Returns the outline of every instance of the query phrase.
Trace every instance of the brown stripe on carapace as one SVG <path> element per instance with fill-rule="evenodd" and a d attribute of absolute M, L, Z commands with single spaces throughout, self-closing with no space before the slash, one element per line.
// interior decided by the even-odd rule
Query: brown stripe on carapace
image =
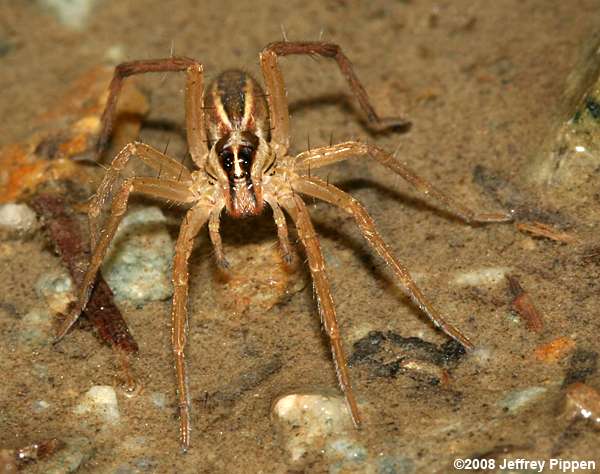
<path fill-rule="evenodd" d="M 246 103 L 248 75 L 242 71 L 238 70 L 232 70 L 222 73 L 217 79 L 217 93 L 222 105 L 224 111 L 233 127 L 238 128 L 243 122 Z"/>
<path fill-rule="evenodd" d="M 204 107 L 207 112 L 207 127 L 209 142 L 213 144 L 234 130 L 246 131 L 257 134 L 267 139 L 269 132 L 269 125 L 268 108 L 265 96 L 259 84 L 248 74 L 240 70 L 228 70 L 219 75 L 208 88 L 205 96 Z"/>

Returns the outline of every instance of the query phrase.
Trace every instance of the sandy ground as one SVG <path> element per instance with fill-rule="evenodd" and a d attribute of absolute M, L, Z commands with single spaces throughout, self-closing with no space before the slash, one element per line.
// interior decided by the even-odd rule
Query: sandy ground
<path fill-rule="evenodd" d="M 367 140 L 398 154 L 410 167 L 465 204 L 486 211 L 499 210 L 505 201 L 497 200 L 474 177 L 477 166 L 521 189 L 529 208 L 557 210 L 582 243 L 568 245 L 529 237 L 510 224 L 471 227 L 453 218 L 384 169 L 364 159 L 337 165 L 322 174 L 361 200 L 371 212 L 381 232 L 436 306 L 474 341 L 478 350 L 452 371 L 450 388 L 435 387 L 404 376 L 377 377 L 361 364 L 350 371 L 366 420 L 358 439 L 371 455 L 411 460 L 393 469 L 370 472 L 450 472 L 455 457 L 597 460 L 598 432 L 587 422 L 572 422 L 561 413 L 565 379 L 576 353 L 597 360 L 598 264 L 581 256 L 594 245 L 598 221 L 597 176 L 591 175 L 582 188 L 562 196 L 547 188 L 531 186 L 527 174 L 561 121 L 572 112 L 563 96 L 568 76 L 592 45 L 600 14 L 597 1 L 511 0 L 491 1 L 289 1 L 98 1 L 81 31 L 66 26 L 37 2 L 0 1 L 0 115 L 3 119 L 0 146 L 24 139 L 32 133 L 31 119 L 53 105 L 80 74 L 99 64 L 180 54 L 200 59 L 209 79 L 225 68 L 241 67 L 259 77 L 258 51 L 286 33 L 288 40 L 331 40 L 343 46 L 381 115 L 405 115 L 414 123 L 409 132 L 373 135 L 366 129 L 337 69 L 325 60 L 290 58 L 282 60 L 292 114 L 292 151 L 351 138 Z M 194 405 L 193 447 L 186 456 L 179 453 L 169 334 L 169 301 L 137 306 L 123 304 L 123 312 L 141 348 L 133 366 L 147 393 L 164 393 L 167 409 L 154 409 L 146 396 L 127 398 L 118 393 L 122 423 L 108 430 L 85 423 L 71 413 L 78 398 L 93 385 L 118 385 L 115 357 L 88 332 L 76 330 L 57 348 L 45 343 L 34 349 L 17 338 L 18 321 L 31 307 L 41 304 L 33 288 L 38 277 L 60 265 L 40 234 L 29 240 L 4 243 L 0 279 L 1 317 L 0 447 L 13 448 L 43 439 L 85 436 L 94 447 L 81 472 L 368 472 L 367 463 L 334 468 L 326 456 L 318 452 L 293 465 L 269 412 L 277 395 L 305 391 L 337 393 L 335 375 L 309 286 L 266 312 L 251 307 L 241 314 L 227 314 L 227 292 L 208 282 L 215 275 L 205 234 L 192 260 L 190 374 Z M 349 217 L 318 203 L 311 208 L 325 253 L 347 350 L 370 331 L 389 331 L 438 343 L 447 340 L 400 294 L 390 273 L 364 243 Z M 491 267 L 517 275 L 544 315 L 544 330 L 533 334 L 513 315 L 505 277 L 464 286 L 455 282 L 464 273 Z M 146 77 L 141 84 L 151 97 L 150 121 L 183 122 L 183 77 Z M 248 223 L 224 222 L 225 245 L 242 256 L 245 242 L 275 241 L 269 215 Z M 204 393 L 223 393 L 249 371 L 257 370 L 276 360 L 277 370 L 234 400 L 203 403 Z M 175 133 L 147 126 L 142 138 L 177 157 L 185 153 L 185 142 Z M 563 336 L 572 339 L 575 348 L 555 361 L 541 361 L 533 355 L 537 347 Z M 517 409 L 503 407 L 501 400 L 532 387 L 541 387 L 537 397 Z M 592 362 L 585 382 L 600 389 L 600 379 Z M 36 400 L 47 400 L 51 408 L 36 413 L 31 407 Z M 36 378 L 34 368 L 43 366 L 46 375 Z M 153 460 L 140 468 L 135 459 Z"/>

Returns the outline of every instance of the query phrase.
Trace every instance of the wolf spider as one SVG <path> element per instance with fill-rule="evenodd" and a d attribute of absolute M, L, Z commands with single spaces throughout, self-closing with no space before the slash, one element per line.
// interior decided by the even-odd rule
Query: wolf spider
<path fill-rule="evenodd" d="M 87 304 L 98 270 L 126 210 L 130 193 L 137 193 L 183 205 L 189 205 L 176 242 L 173 269 L 172 344 L 175 360 L 180 421 L 180 443 L 185 451 L 190 445 L 190 408 L 184 351 L 186 343 L 188 286 L 188 260 L 192 251 L 194 239 L 203 226 L 207 225 L 218 264 L 227 267 L 219 231 L 220 214 L 224 210 L 235 219 L 259 215 L 267 204 L 271 207 L 283 256 L 289 263 L 291 256 L 285 212 L 291 216 L 306 252 L 323 327 L 329 338 L 339 384 L 345 396 L 353 422 L 358 427 L 361 422 L 357 404 L 350 382 L 346 359 L 341 342 L 335 310 L 319 241 L 301 194 L 322 200 L 340 208 L 352 216 L 366 240 L 393 271 L 410 299 L 438 328 L 468 349 L 473 347 L 468 338 L 457 328 L 445 320 L 429 302 L 377 231 L 372 219 L 361 204 L 343 191 L 310 173 L 319 168 L 356 156 L 373 159 L 399 175 L 421 192 L 436 199 L 455 215 L 467 223 L 507 222 L 512 216 L 504 213 L 475 213 L 441 192 L 410 170 L 392 155 L 376 146 L 355 141 L 350 141 L 305 151 L 295 156 L 289 155 L 290 133 L 287 97 L 277 57 L 289 55 L 317 55 L 335 60 L 361 107 L 371 128 L 379 130 L 404 123 L 399 119 L 380 119 L 371 105 L 365 90 L 353 71 L 351 64 L 338 45 L 321 42 L 276 42 L 268 45 L 259 56 L 267 95 L 251 76 L 239 69 L 222 72 L 204 91 L 203 66 L 195 60 L 184 57 L 131 61 L 117 66 L 110 85 L 108 101 L 102 117 L 103 126 L 99 141 L 100 150 L 106 145 L 115 116 L 116 105 L 124 79 L 129 76 L 151 72 L 186 71 L 186 128 L 189 153 L 197 168 L 193 172 L 174 159 L 146 144 L 135 142 L 126 145 L 113 160 L 89 206 L 89 214 L 92 255 L 77 301 L 58 330 L 57 341 L 64 337 Z M 111 198 L 112 190 L 122 170 L 133 156 L 158 173 L 158 177 L 131 177 L 124 180 L 115 196 Z M 100 210 L 111 201 L 110 213 L 100 230 Z"/>

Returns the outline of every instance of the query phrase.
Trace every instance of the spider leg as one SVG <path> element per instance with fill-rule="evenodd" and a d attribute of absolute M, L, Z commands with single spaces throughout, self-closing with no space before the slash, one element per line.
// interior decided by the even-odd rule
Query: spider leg
<path fill-rule="evenodd" d="M 186 116 L 186 127 L 188 147 L 191 156 L 198 168 L 203 169 L 208 155 L 208 145 L 204 123 L 203 94 L 204 90 L 203 71 L 203 65 L 196 63 L 187 69 L 186 94 L 185 104 Z"/>
<path fill-rule="evenodd" d="M 188 261 L 192 251 L 195 237 L 208 220 L 211 205 L 203 203 L 189 210 L 181 226 L 175 249 L 175 254 L 173 266 L 173 280 L 174 290 L 172 312 L 172 346 L 174 355 L 177 381 L 177 388 L 180 416 L 180 441 L 182 449 L 186 452 L 189 446 L 191 426 L 190 419 L 190 403 L 184 351 L 187 337 L 188 315 L 187 307 L 189 282 Z"/>
<path fill-rule="evenodd" d="M 230 269 L 230 265 L 224 254 L 220 232 L 220 216 L 223 206 L 214 208 L 210 215 L 208 227 L 209 229 L 209 236 L 215 250 L 217 265 L 224 270 Z"/>
<path fill-rule="evenodd" d="M 366 240 L 372 247 L 384 260 L 400 281 L 404 292 L 423 313 L 439 328 L 446 334 L 460 343 L 468 350 L 474 347 L 470 340 L 457 328 L 445 320 L 426 298 L 417 286 L 408 271 L 393 254 L 390 248 L 381 237 L 376 228 L 373 220 L 361 204 L 351 196 L 332 185 L 330 185 L 318 178 L 311 178 L 301 177 L 291 183 L 294 190 L 319 199 L 339 207 L 352 215 Z"/>
<path fill-rule="evenodd" d="M 271 43 L 265 47 L 260 56 L 263 74 L 268 95 L 269 106 L 272 123 L 272 142 L 282 147 L 285 154 L 289 145 L 289 118 L 287 102 L 283 78 L 277 60 L 277 56 L 298 55 L 317 55 L 327 58 L 334 59 L 345 78 L 352 92 L 357 99 L 366 117 L 368 126 L 373 130 L 380 131 L 395 127 L 406 125 L 407 121 L 401 118 L 380 118 L 371 104 L 367 93 L 354 71 L 351 63 L 342 51 L 339 45 L 325 42 L 290 42 L 285 41 Z"/>
<path fill-rule="evenodd" d="M 271 130 L 271 137 L 270 144 L 276 157 L 281 157 L 286 155 L 290 144 L 290 134 L 289 115 L 287 97 L 282 73 L 277 62 L 277 54 L 273 51 L 265 49 L 260 54 L 261 67 L 264 80 L 267 97 Z"/>
<path fill-rule="evenodd" d="M 183 57 L 170 57 L 160 59 L 132 61 L 119 64 L 116 68 L 109 87 L 109 96 L 101 120 L 102 127 L 98 142 L 97 157 L 101 155 L 107 144 L 115 118 L 117 102 L 121 91 L 124 79 L 133 75 L 155 72 L 171 72 L 186 71 L 187 75 L 186 98 L 186 122 L 189 150 L 194 160 L 201 168 L 207 152 L 207 145 L 204 138 L 203 116 L 202 112 L 203 68 L 201 64 L 191 58 Z"/>
<path fill-rule="evenodd" d="M 173 188 L 173 193 L 179 193 L 177 201 L 185 201 L 189 196 L 187 189 L 182 183 L 190 183 L 192 179 L 189 170 L 180 163 L 148 145 L 137 142 L 133 142 L 126 145 L 113 160 L 96 192 L 89 206 L 89 221 L 91 245 L 92 252 L 95 247 L 98 236 L 100 214 L 105 203 L 110 197 L 116 181 L 131 158 L 135 157 L 154 170 L 162 177 L 172 181 L 181 181 L 180 185 Z"/>
<path fill-rule="evenodd" d="M 330 285 L 325 270 L 325 264 L 319 241 L 313 226 L 306 206 L 299 196 L 295 195 L 282 202 L 283 206 L 292 217 L 298 230 L 298 235 L 305 248 L 309 266 L 313 281 L 319 311 L 324 329 L 329 338 L 339 385 L 344 393 L 355 427 L 360 427 L 361 421 L 356 400 L 351 385 L 346 358 L 341 342 L 334 304 L 330 289 Z"/>
<path fill-rule="evenodd" d="M 151 178 L 134 177 L 127 179 L 114 199 L 111 206 L 111 212 L 106 225 L 100 235 L 97 245 L 93 247 L 92 256 L 81 285 L 77 302 L 61 325 L 56 337 L 56 343 L 62 339 L 77 320 L 88 302 L 95 279 L 109 246 L 126 211 L 129 197 L 132 192 L 140 193 L 149 196 L 179 202 L 189 202 L 191 196 L 184 185 L 178 182 Z"/>
<path fill-rule="evenodd" d="M 291 249 L 291 245 L 289 240 L 287 224 L 285 216 L 281 208 L 278 204 L 276 200 L 267 197 L 266 199 L 273 211 L 273 216 L 277 229 L 277 233 L 281 251 L 285 263 L 289 266 L 293 265 L 294 255 Z"/>
<path fill-rule="evenodd" d="M 359 142 L 349 141 L 330 146 L 321 147 L 298 154 L 295 159 L 296 160 L 295 171 L 306 172 L 356 156 L 368 156 L 385 166 L 400 176 L 420 192 L 426 195 L 431 196 L 443 205 L 447 210 L 467 223 L 483 223 L 506 222 L 512 221 L 513 217 L 511 213 L 504 212 L 488 213 L 482 213 L 476 212 L 462 205 L 453 198 L 434 187 L 431 183 L 416 174 L 394 156 L 376 146 Z"/>

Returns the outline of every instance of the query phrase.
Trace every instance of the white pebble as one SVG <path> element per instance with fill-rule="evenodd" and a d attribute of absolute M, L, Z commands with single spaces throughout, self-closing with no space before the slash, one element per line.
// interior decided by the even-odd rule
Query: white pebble
<path fill-rule="evenodd" d="M 98 0 L 37 0 L 41 5 L 51 10 L 54 14 L 60 23 L 68 27 L 76 30 L 80 30 L 84 28 L 97 1 Z"/>
<path fill-rule="evenodd" d="M 155 407 L 162 409 L 166 407 L 167 403 L 167 399 L 165 394 L 161 392 L 152 392 L 150 395 L 151 400 Z"/>
<path fill-rule="evenodd" d="M 490 348 L 482 346 L 477 346 L 473 351 L 470 357 L 470 359 L 477 363 L 481 365 L 485 365 L 489 364 L 493 357 L 492 351 Z"/>
<path fill-rule="evenodd" d="M 53 313 L 65 313 L 70 303 L 74 300 L 73 285 L 72 280 L 65 270 L 59 270 L 43 274 L 35 283 L 35 289 L 38 296 L 43 297 Z"/>
<path fill-rule="evenodd" d="M 488 267 L 469 271 L 467 272 L 461 272 L 456 274 L 453 280 L 454 284 L 462 286 L 487 286 L 499 284 L 506 279 L 506 275 L 510 273 L 511 269 L 507 267 Z"/>
<path fill-rule="evenodd" d="M 14 233 L 23 234 L 29 233 L 37 227 L 37 220 L 35 212 L 25 204 L 8 203 L 0 205 L 0 229 Z"/>
<path fill-rule="evenodd" d="M 20 330 L 19 335 L 21 342 L 35 346 L 49 344 L 52 331 L 52 315 L 45 309 L 34 307 L 21 318 L 20 323 Z"/>
<path fill-rule="evenodd" d="M 36 400 L 32 405 L 32 410 L 37 413 L 43 412 L 43 411 L 47 410 L 50 406 L 50 405 L 47 401 L 43 400 Z"/>
<path fill-rule="evenodd" d="M 512 413 L 519 411 L 519 410 L 540 398 L 547 390 L 545 387 L 534 386 L 520 390 L 516 390 L 511 392 L 503 399 L 499 403 L 499 405 Z"/>
<path fill-rule="evenodd" d="M 171 274 L 171 265 L 174 252 L 174 244 L 166 226 L 166 218 L 160 209 L 156 207 L 148 207 L 133 210 L 124 218 L 112 242 L 102 268 L 103 275 L 114 293 L 117 300 L 137 304 L 168 299 L 172 295 Z"/>
<path fill-rule="evenodd" d="M 108 424 L 115 424 L 119 422 L 120 416 L 116 393 L 113 387 L 109 386 L 93 386 L 86 393 L 79 405 L 75 406 L 74 413 L 81 415 L 90 413 L 94 414 Z"/>
<path fill-rule="evenodd" d="M 276 420 L 280 423 L 287 447 L 293 462 L 300 460 L 308 451 L 315 452 L 328 452 L 337 451 L 333 448 L 344 435 L 353 431 L 351 419 L 345 400 L 340 397 L 327 396 L 318 394 L 294 394 L 280 397 L 273 405 L 273 413 Z"/>

